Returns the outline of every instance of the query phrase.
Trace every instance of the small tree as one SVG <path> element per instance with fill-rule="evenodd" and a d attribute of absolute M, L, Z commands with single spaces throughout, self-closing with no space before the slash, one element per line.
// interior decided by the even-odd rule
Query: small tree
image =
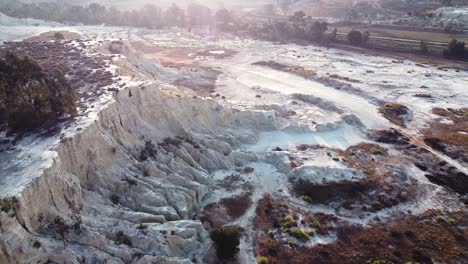
<path fill-rule="evenodd" d="M 362 35 L 362 40 L 363 44 L 367 44 L 370 38 L 370 33 L 369 31 L 365 31 Z"/>
<path fill-rule="evenodd" d="M 363 42 L 363 37 L 361 32 L 356 30 L 353 30 L 349 32 L 347 36 L 349 42 L 353 45 L 361 45 Z"/>
<path fill-rule="evenodd" d="M 428 53 L 429 50 L 428 49 L 427 43 L 423 40 L 421 40 L 420 45 L 420 49 L 421 53 L 425 54 Z"/>
<path fill-rule="evenodd" d="M 461 59 L 465 58 L 467 53 L 465 45 L 465 42 L 459 41 L 455 39 L 452 39 L 449 43 L 447 49 L 444 50 L 443 53 L 445 57 L 453 58 L 457 59 Z"/>
<path fill-rule="evenodd" d="M 337 28 L 334 28 L 330 34 L 329 33 L 329 38 L 330 42 L 336 42 L 337 38 Z"/>

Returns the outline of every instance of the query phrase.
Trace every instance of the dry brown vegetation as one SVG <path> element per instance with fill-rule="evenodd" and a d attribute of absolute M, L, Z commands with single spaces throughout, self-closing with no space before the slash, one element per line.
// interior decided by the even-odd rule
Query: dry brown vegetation
<path fill-rule="evenodd" d="M 226 197 L 221 199 L 215 203 L 211 203 L 205 206 L 200 213 L 199 218 L 207 228 L 217 228 L 227 224 L 244 215 L 251 205 L 252 203 L 251 197 L 253 193 L 247 191 L 238 195 L 230 197 Z"/>
<path fill-rule="evenodd" d="M 266 195 L 258 204 L 256 221 L 259 232 L 257 240 L 257 255 L 268 259 L 268 263 L 352 263 L 404 263 L 408 262 L 427 263 L 439 262 L 444 263 L 461 263 L 467 259 L 468 246 L 466 239 L 468 232 L 466 228 L 468 219 L 465 212 L 445 213 L 438 211 L 429 211 L 419 216 L 404 216 L 389 220 L 385 223 L 379 224 L 366 228 L 346 225 L 333 219 L 320 219 L 320 227 L 333 223 L 334 229 L 338 235 L 338 240 L 334 243 L 326 245 L 320 244 L 311 248 L 284 242 L 275 237 L 274 230 L 279 228 L 278 222 L 283 214 L 293 211 L 288 204 L 283 201 L 273 199 L 270 195 Z"/>

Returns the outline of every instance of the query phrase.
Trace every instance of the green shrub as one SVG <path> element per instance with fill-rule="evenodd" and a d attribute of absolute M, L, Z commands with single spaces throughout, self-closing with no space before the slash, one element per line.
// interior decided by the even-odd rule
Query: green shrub
<path fill-rule="evenodd" d="M 36 240 L 37 241 L 34 241 L 32 246 L 35 248 L 40 248 L 42 246 L 41 242 Z"/>
<path fill-rule="evenodd" d="M 452 225 L 456 225 L 457 223 L 456 219 L 453 218 L 449 218 L 447 221 L 448 223 Z"/>
<path fill-rule="evenodd" d="M 312 221 L 310 224 L 309 222 L 309 226 L 317 228 L 320 227 L 320 222 L 317 220 Z"/>
<path fill-rule="evenodd" d="M 445 217 L 441 215 L 437 215 L 435 219 L 436 221 L 440 223 L 444 222 L 448 222 L 447 221 Z"/>
<path fill-rule="evenodd" d="M 315 234 L 315 230 L 310 230 L 305 233 L 309 236 L 314 236 Z"/>
<path fill-rule="evenodd" d="M 297 239 L 301 241 L 306 242 L 309 240 L 309 236 L 303 231 L 299 228 L 295 227 L 294 228 L 290 228 L 288 231 L 289 234 Z"/>
<path fill-rule="evenodd" d="M 156 157 L 158 150 L 157 152 L 157 147 L 155 146 L 151 140 L 145 140 L 145 142 L 144 146 L 140 151 L 139 157 L 138 158 L 141 162 L 145 161 L 151 157 L 153 158 Z"/>
<path fill-rule="evenodd" d="M 370 149 L 370 153 L 374 155 L 384 155 L 384 152 L 379 148 L 374 148 L 376 147 Z"/>
<path fill-rule="evenodd" d="M 118 231 L 116 234 L 115 243 L 118 245 L 122 245 L 122 244 L 126 245 L 130 247 L 132 246 L 131 238 L 122 231 Z"/>
<path fill-rule="evenodd" d="M 289 227 L 297 226 L 297 224 L 294 219 L 293 216 L 290 215 L 286 216 L 283 220 L 283 226 L 290 228 Z"/>
<path fill-rule="evenodd" d="M 10 198 L 0 198 L 0 211 L 2 212 L 9 213 L 12 209 L 13 211 L 13 200 Z"/>
<path fill-rule="evenodd" d="M 311 203 L 313 201 L 311 197 L 307 195 L 303 195 L 302 198 L 304 201 Z"/>
<path fill-rule="evenodd" d="M 210 232 L 210 237 L 213 241 L 215 246 L 217 255 L 220 260 L 229 260 L 235 258 L 239 251 L 239 247 L 241 234 L 241 228 L 234 226 L 226 226 L 228 227 L 223 227 L 215 229 Z"/>
<path fill-rule="evenodd" d="M 47 72 L 40 66 L 38 62 L 28 56 L 8 51 L 0 54 L 0 123 L 7 123 L 9 128 L 15 130 L 21 130 L 49 126 L 57 122 L 66 114 L 72 115 L 76 114 L 76 102 L 78 98 L 69 83 L 60 71 L 56 70 L 51 73 Z"/>
<path fill-rule="evenodd" d="M 264 256 L 260 256 L 258 259 L 258 264 L 267 264 L 268 262 L 268 258 Z"/>

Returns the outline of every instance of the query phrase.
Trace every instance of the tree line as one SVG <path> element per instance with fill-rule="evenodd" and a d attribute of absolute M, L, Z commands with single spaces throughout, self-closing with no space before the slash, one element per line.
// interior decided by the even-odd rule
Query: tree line
<path fill-rule="evenodd" d="M 148 4 L 139 10 L 125 11 L 121 11 L 114 7 L 108 7 L 95 3 L 84 6 L 52 2 L 30 3 L 23 3 L 16 0 L 0 0 L 0 12 L 12 17 L 19 18 L 30 18 L 53 21 L 64 23 L 79 23 L 87 25 L 97 25 L 102 24 L 116 26 L 122 26 L 143 27 L 151 29 L 156 29 L 164 27 L 168 27 L 205 26 L 213 23 L 211 9 L 201 4 L 191 3 L 185 10 L 175 4 L 165 9 L 153 4 Z"/>

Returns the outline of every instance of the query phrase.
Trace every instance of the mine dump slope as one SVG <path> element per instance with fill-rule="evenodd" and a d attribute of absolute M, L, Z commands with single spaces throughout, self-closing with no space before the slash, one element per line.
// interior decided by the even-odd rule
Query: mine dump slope
<path fill-rule="evenodd" d="M 19 139 L 2 131 L 0 161 L 0 263 L 206 263 L 218 263 L 209 231 L 223 226 L 236 225 L 243 228 L 238 259 L 240 263 L 256 263 L 259 252 L 270 252 L 263 242 L 282 243 L 282 250 L 296 250 L 296 261 L 304 250 L 335 244 L 343 238 L 343 230 L 365 231 L 402 215 L 415 216 L 431 210 L 442 210 L 438 218 L 467 209 L 462 200 L 466 192 L 466 160 L 429 147 L 422 138 L 434 121 L 448 123 L 460 120 L 434 114 L 433 108 L 462 109 L 468 102 L 466 91 L 467 72 L 453 67 L 418 63 L 402 59 L 370 56 L 321 47 L 278 44 L 229 36 L 207 37 L 180 31 L 161 31 L 100 27 L 57 27 L 52 30 L 75 32 L 82 37 L 72 40 L 50 40 L 50 35 L 37 35 L 53 28 L 5 27 L 0 40 L 9 41 L 36 36 L 27 40 L 58 44 L 45 47 L 52 49 L 80 51 L 81 65 L 75 60 L 66 60 L 62 67 L 70 71 L 66 78 L 77 85 L 81 100 L 75 121 L 61 125 L 61 133 L 28 134 Z M 13 42 L 4 46 L 27 50 L 42 63 L 55 64 L 28 49 L 28 42 Z M 298 238 L 290 224 L 306 232 L 307 240 Z M 422 252 L 438 260 L 437 251 Z M 99 72 L 98 85 L 89 79 Z M 273 210 L 280 210 L 276 216 L 264 217 Z M 452 259 L 463 259 L 456 249 Z M 395 106 L 405 114 L 392 114 Z M 270 211 L 261 209 L 270 200 Z M 468 131 L 457 131 L 461 136 Z"/>

